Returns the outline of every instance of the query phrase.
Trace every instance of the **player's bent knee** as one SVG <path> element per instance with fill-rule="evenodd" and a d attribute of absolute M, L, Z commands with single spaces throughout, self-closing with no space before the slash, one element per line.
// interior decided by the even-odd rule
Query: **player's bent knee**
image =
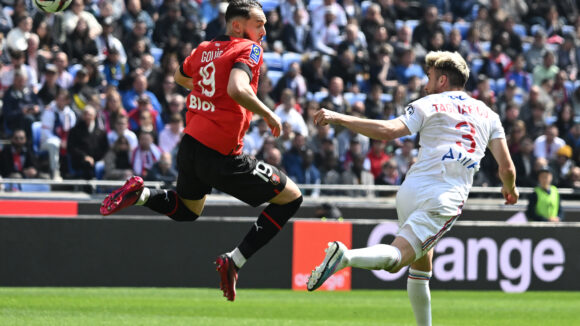
<path fill-rule="evenodd" d="M 284 226 L 286 223 L 298 210 L 303 201 L 303 197 L 299 195 L 299 197 L 288 203 L 284 204 L 276 204 L 272 203 L 263 211 L 273 218 L 280 227 Z"/>
<path fill-rule="evenodd" d="M 205 197 L 201 200 L 189 200 L 183 199 L 179 196 L 175 196 L 177 197 L 177 202 L 175 207 L 173 211 L 166 214 L 167 216 L 176 221 L 183 222 L 191 221 L 195 221 L 199 216 L 203 207 L 205 201 Z"/>

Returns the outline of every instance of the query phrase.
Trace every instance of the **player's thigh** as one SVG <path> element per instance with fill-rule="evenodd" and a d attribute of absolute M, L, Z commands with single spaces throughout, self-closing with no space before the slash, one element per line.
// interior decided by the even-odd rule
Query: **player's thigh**
<path fill-rule="evenodd" d="M 275 167 L 246 154 L 228 157 L 222 169 L 222 175 L 220 179 L 214 186 L 217 189 L 231 195 L 240 200 L 250 205 L 255 207 L 269 201 L 283 193 L 289 180 L 285 174 Z M 289 196 L 287 191 L 283 196 Z"/>
<path fill-rule="evenodd" d="M 430 249 L 425 255 L 415 261 L 415 262 L 411 263 L 410 267 L 416 270 L 428 272 L 432 271 L 432 267 L 433 249 Z"/>
<path fill-rule="evenodd" d="M 271 203 L 282 205 L 289 203 L 299 198 L 302 194 L 298 187 L 290 178 L 286 178 L 287 181 L 283 191 L 270 200 L 268 201 Z"/>
<path fill-rule="evenodd" d="M 398 235 L 390 245 L 396 247 L 400 251 L 401 255 L 401 260 L 398 265 L 396 270 L 391 270 L 392 273 L 397 272 L 401 268 L 406 266 L 412 263 L 415 259 L 415 250 L 406 238 L 399 236 Z"/>
<path fill-rule="evenodd" d="M 204 155 L 205 153 L 200 153 L 201 148 L 199 143 L 189 135 L 184 135 L 181 141 L 177 157 L 177 164 L 178 174 L 176 191 L 188 208 L 197 214 L 201 213 L 205 200 L 206 195 L 211 193 L 212 187 L 208 182 L 200 177 L 200 171 L 204 172 L 203 174 L 211 174 L 211 171 L 205 172 L 206 167 L 208 163 L 215 161 L 217 159 L 210 156 Z M 205 157 L 200 157 L 201 154 Z"/>

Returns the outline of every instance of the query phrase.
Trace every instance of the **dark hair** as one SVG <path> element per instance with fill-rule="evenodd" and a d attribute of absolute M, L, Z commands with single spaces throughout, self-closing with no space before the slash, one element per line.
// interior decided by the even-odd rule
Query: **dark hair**
<path fill-rule="evenodd" d="M 252 8 L 262 9 L 262 5 L 260 2 L 253 0 L 234 0 L 230 1 L 225 15 L 226 23 L 237 17 L 242 17 L 248 19 L 250 18 L 250 12 Z"/>

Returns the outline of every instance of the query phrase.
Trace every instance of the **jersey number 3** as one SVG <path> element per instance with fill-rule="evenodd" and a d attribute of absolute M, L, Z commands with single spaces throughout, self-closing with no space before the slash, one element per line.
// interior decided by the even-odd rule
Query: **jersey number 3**
<path fill-rule="evenodd" d="M 198 84 L 202 89 L 202 93 L 206 96 L 211 97 L 215 94 L 215 66 L 213 62 L 210 63 L 200 68 L 199 72 L 201 76 L 202 80 L 199 81 Z"/>
<path fill-rule="evenodd" d="M 470 142 L 470 146 L 467 150 L 468 153 L 472 153 L 475 152 L 476 143 L 474 138 L 475 132 L 475 128 L 470 122 L 464 121 L 459 123 L 454 127 L 457 129 L 461 130 L 465 130 L 469 133 L 461 135 L 463 136 L 461 137 L 469 142 Z M 463 146 L 461 141 L 457 141 L 456 144 L 459 146 Z"/>

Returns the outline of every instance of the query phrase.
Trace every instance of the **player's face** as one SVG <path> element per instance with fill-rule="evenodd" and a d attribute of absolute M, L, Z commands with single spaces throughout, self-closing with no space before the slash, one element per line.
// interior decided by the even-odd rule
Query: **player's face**
<path fill-rule="evenodd" d="M 250 18 L 245 21 L 244 32 L 244 38 L 248 39 L 257 43 L 261 45 L 262 38 L 266 35 L 265 24 L 267 20 L 263 11 L 255 8 L 250 11 Z"/>
<path fill-rule="evenodd" d="M 440 83 L 440 79 L 441 75 L 433 68 L 429 68 L 427 72 L 428 80 L 427 84 L 425 86 L 425 92 L 430 95 L 431 94 L 436 94 L 441 92 L 440 87 L 441 87 Z"/>

